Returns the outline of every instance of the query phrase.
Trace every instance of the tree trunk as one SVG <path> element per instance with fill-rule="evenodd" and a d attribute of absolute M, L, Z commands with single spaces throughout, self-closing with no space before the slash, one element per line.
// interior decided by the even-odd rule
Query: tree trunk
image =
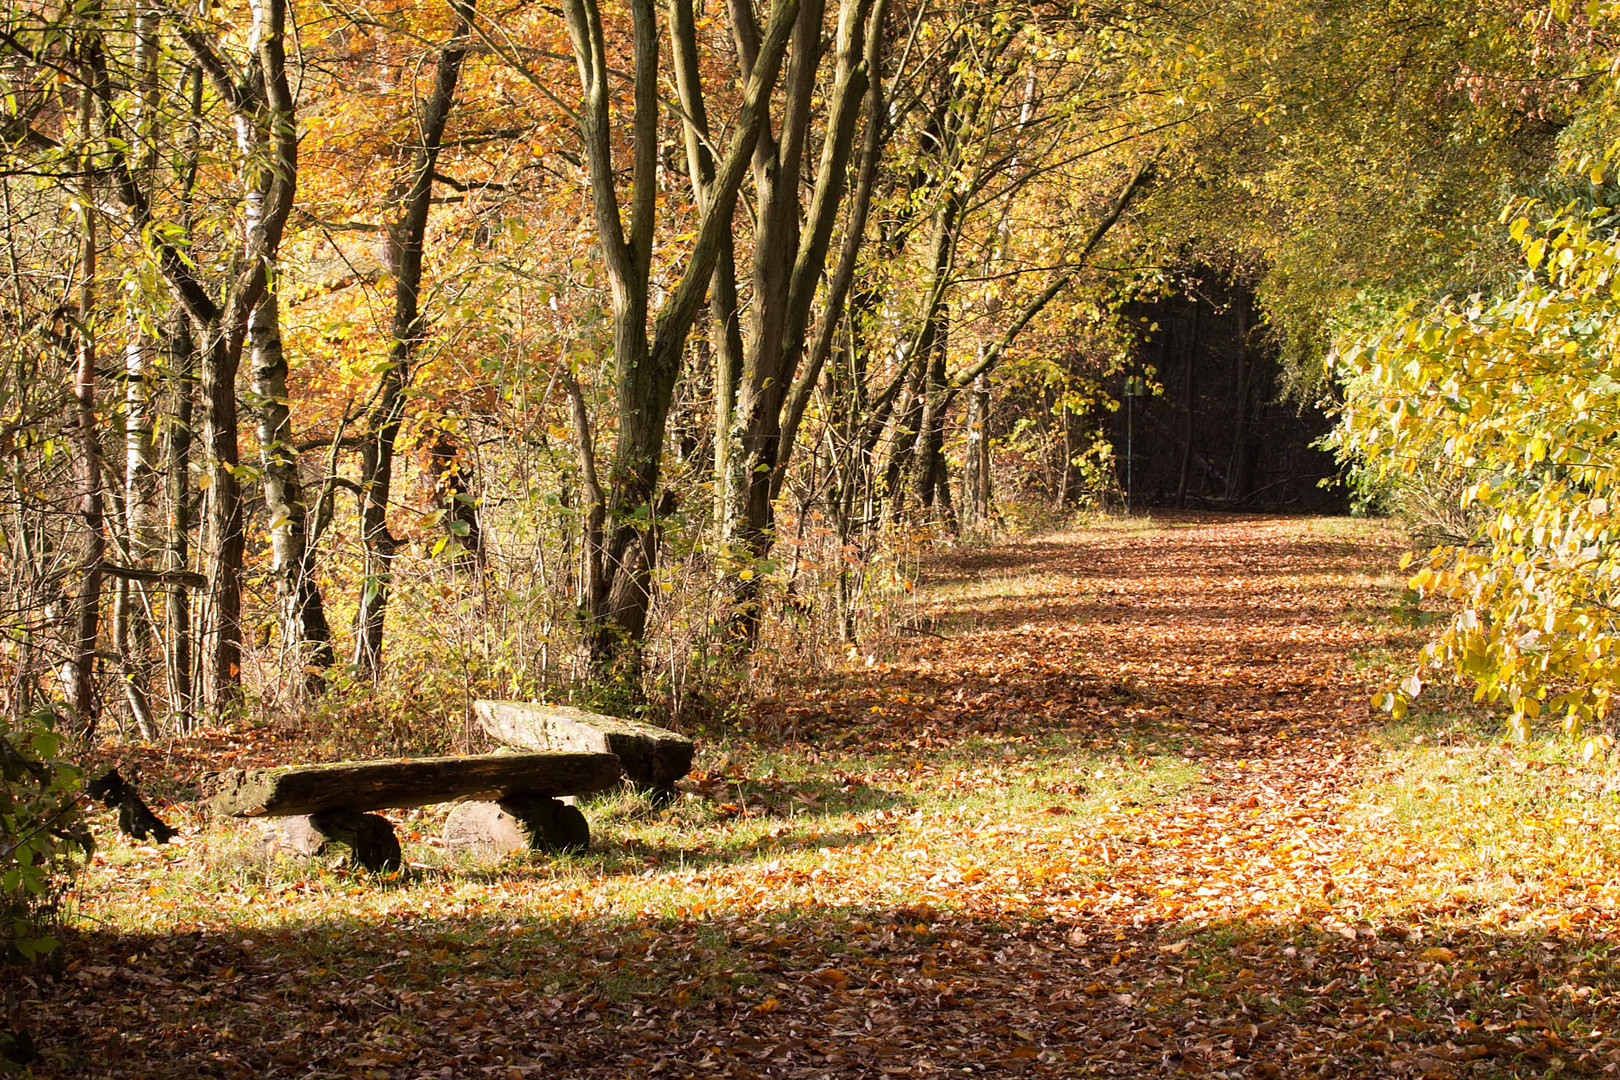
<path fill-rule="evenodd" d="M 241 592 L 245 544 L 241 490 L 235 474 L 239 465 L 238 422 L 235 382 L 239 356 L 230 347 L 220 326 L 201 328 L 201 393 L 203 408 L 203 442 L 209 457 L 207 472 L 207 545 L 210 604 L 205 646 L 204 698 L 215 712 L 230 708 L 239 699 L 241 667 Z"/>
<path fill-rule="evenodd" d="M 175 318 L 170 338 L 170 420 L 166 427 L 165 463 L 167 475 L 169 514 L 168 536 L 165 554 L 165 570 L 186 571 L 190 557 L 190 531 L 192 527 L 192 495 L 190 481 L 193 399 L 196 377 L 196 355 L 189 322 L 183 315 Z M 166 610 L 169 657 L 169 704 L 176 729 L 183 734 L 192 728 L 194 694 L 193 675 L 191 592 L 187 586 L 176 581 L 169 586 Z"/>
<path fill-rule="evenodd" d="M 308 515 L 291 425 L 286 363 L 279 326 L 279 308 L 274 278 L 253 314 L 249 327 L 250 361 L 257 412 L 264 495 L 269 522 L 271 554 L 270 574 L 277 596 L 284 662 L 289 659 L 307 695 L 319 695 L 325 687 L 325 672 L 335 660 L 309 539 Z"/>
<path fill-rule="evenodd" d="M 1060 512 L 1067 507 L 1069 500 L 1073 450 L 1072 443 L 1072 427 L 1066 395 L 1059 400 L 1058 415 L 1060 430 L 1060 471 L 1057 495 L 1054 509 Z M 1060 387 L 1060 395 L 1065 393 L 1066 387 Z"/>
<path fill-rule="evenodd" d="M 737 464 L 727 448 L 727 472 L 716 479 L 723 494 L 721 535 L 728 541 L 725 572 L 738 640 L 751 647 L 759 626 L 761 575 L 756 564 L 769 553 L 774 537 L 774 504 L 802 402 L 817 381 L 826 350 L 812 352 L 805 372 L 798 369 L 806 356 L 811 306 L 824 272 L 839 211 L 845 199 L 855 133 L 869 87 L 880 78 L 882 4 L 869 0 L 842 0 L 839 13 L 834 84 L 826 102 L 826 128 L 808 207 L 801 212 L 801 188 L 811 145 L 812 108 L 821 61 L 825 0 L 803 0 L 798 10 L 779 134 L 763 128 L 755 150 L 753 171 L 757 198 L 752 266 L 753 289 L 735 418 Z M 836 324 L 848 286 L 842 263 L 828 294 L 828 317 Z M 863 167 L 851 223 L 863 226 L 870 179 Z M 882 117 L 873 111 L 867 121 L 877 126 L 880 134 Z"/>
<path fill-rule="evenodd" d="M 954 259 L 956 238 L 965 192 L 958 188 L 947 196 L 935 215 L 928 256 L 931 272 L 930 286 L 923 320 L 915 339 L 921 377 L 915 430 L 912 435 L 914 446 L 908 456 L 911 474 L 909 489 L 891 490 L 895 520 L 904 515 L 913 493 L 924 512 L 932 507 L 936 433 L 943 448 L 942 420 L 946 394 L 946 357 L 949 341 L 949 309 L 945 300 Z"/>
<path fill-rule="evenodd" d="M 188 315 L 177 311 L 168 336 L 170 417 L 165 434 L 165 465 L 169 517 L 164 568 L 174 573 L 188 570 L 194 510 L 190 476 L 194 401 L 197 384 L 197 352 Z M 196 695 L 191 588 L 177 580 L 169 586 L 166 609 L 170 714 L 176 731 L 187 734 L 193 726 Z M 194 62 L 189 65 L 183 84 L 190 100 L 178 178 L 182 222 L 188 234 L 192 224 L 192 195 L 197 175 L 203 105 L 202 67 Z"/>
<path fill-rule="evenodd" d="M 124 522 L 128 564 L 145 567 L 157 543 L 155 528 L 157 481 L 153 439 L 152 392 L 149 357 L 155 346 L 137 316 L 140 287 L 133 279 L 126 286 L 129 301 L 125 327 L 125 465 L 123 483 Z M 126 698 L 143 737 L 155 739 L 157 732 L 150 704 L 152 630 L 152 588 L 140 581 L 119 581 L 115 597 L 115 622 Z M 153 10 L 141 9 L 135 19 L 135 72 L 137 97 L 131 120 L 139 152 L 138 167 L 150 187 L 156 164 L 155 116 L 158 105 L 157 65 L 158 49 L 158 16 Z"/>
<path fill-rule="evenodd" d="M 709 292 L 711 348 L 714 390 L 714 510 L 721 546 L 729 542 L 730 508 L 742 482 L 735 473 L 736 462 L 734 426 L 738 391 L 743 369 L 743 342 L 733 235 L 728 230 L 723 237 Z M 715 162 L 710 142 L 706 103 L 701 84 L 695 21 L 691 0 L 669 0 L 667 10 L 677 90 L 685 114 L 683 128 L 689 178 L 699 209 L 706 212 L 715 180 Z"/>
<path fill-rule="evenodd" d="M 915 494 L 923 522 L 935 521 L 934 509 L 937 479 L 943 469 L 944 407 L 946 395 L 945 353 L 949 329 L 946 314 L 942 312 L 936 321 L 933 362 L 929 364 L 928 376 L 924 388 L 924 402 L 916 438 L 917 448 L 913 458 L 913 475 L 911 487 Z"/>
<path fill-rule="evenodd" d="M 742 105 L 726 153 L 705 201 L 691 255 L 648 335 L 651 256 L 658 205 L 658 41 L 656 13 L 650 0 L 631 0 L 634 39 L 632 90 L 630 217 L 628 231 L 621 210 L 609 107 L 610 77 L 601 13 L 596 0 L 568 0 L 565 9 L 583 97 L 577 115 L 590 175 L 591 203 L 612 290 L 619 423 L 607 494 L 596 503 L 605 508 L 600 539 L 586 555 L 587 567 L 600 568 L 588 599 L 590 662 L 596 676 L 635 695 L 639 684 L 640 652 L 650 601 L 651 572 L 657 554 L 659 517 L 672 509 L 672 498 L 656 499 L 664 437 L 675 379 L 697 309 L 711 288 L 726 235 L 731 231 L 738 190 L 761 133 L 769 101 L 798 12 L 798 0 L 774 0 L 763 36 L 757 35 L 751 7 L 736 5 L 733 17 L 749 20 L 743 37 L 750 46 Z"/>
<path fill-rule="evenodd" d="M 239 698 L 241 667 L 241 584 L 244 548 L 242 499 L 235 472 L 239 464 L 235 379 L 250 317 L 265 290 L 268 262 L 273 259 L 291 209 L 296 179 L 296 130 L 285 56 L 285 0 L 250 0 L 253 23 L 247 39 L 250 59 L 239 82 L 233 76 L 233 68 L 200 33 L 182 24 L 178 34 L 229 109 L 236 129 L 244 196 L 245 250 L 234 274 L 218 286 L 199 279 L 196 265 L 162 231 L 152 230 L 152 204 L 120 141 L 110 138 L 105 171 L 115 195 L 129 212 L 131 223 L 152 247 L 158 268 L 196 333 L 201 370 L 204 439 L 208 452 L 208 547 L 211 595 L 209 658 L 205 668 L 207 697 L 212 707 L 225 710 Z M 183 157 L 181 182 L 182 218 L 188 220 L 190 189 L 197 168 L 194 155 Z M 194 88 L 192 106 L 194 124 L 201 104 Z"/>
<path fill-rule="evenodd" d="M 98 711 L 94 681 L 105 547 L 100 435 L 96 411 L 95 289 L 97 272 L 97 238 L 94 191 L 91 183 L 92 77 L 87 63 L 79 110 L 79 136 L 81 152 L 79 206 L 80 237 L 77 344 L 74 382 L 75 426 L 79 451 L 80 513 L 84 535 L 80 589 L 76 604 L 73 663 L 69 689 L 70 703 L 86 739 L 95 733 Z"/>
<path fill-rule="evenodd" d="M 391 494 L 396 441 L 405 406 L 412 357 L 425 329 L 420 311 L 423 247 L 432 194 L 434 171 L 466 48 L 473 5 L 469 0 L 451 0 L 457 17 L 451 37 L 439 53 L 433 89 L 423 109 L 420 126 L 421 142 L 417 145 L 407 188 L 400 202 L 401 214 L 387 229 L 395 285 L 392 343 L 375 402 L 369 414 L 361 456 L 361 534 L 366 554 L 364 585 L 357 616 L 353 663 L 358 675 L 374 679 L 380 673 L 392 564 L 398 543 L 387 527 L 387 509 Z"/>
<path fill-rule="evenodd" d="M 986 528 L 989 518 L 990 486 L 989 420 L 990 400 L 987 376 L 981 374 L 975 378 L 972 392 L 969 397 L 967 422 L 967 444 L 963 474 L 963 490 L 961 512 L 963 526 L 966 531 L 973 532 Z"/>
<path fill-rule="evenodd" d="M 914 362 L 907 367 L 910 373 L 905 398 L 898 410 L 884 471 L 881 495 L 886 502 L 886 516 L 889 524 L 897 524 L 903 512 L 906 494 L 905 479 L 911 466 L 923 417 L 927 378 L 926 362 Z"/>

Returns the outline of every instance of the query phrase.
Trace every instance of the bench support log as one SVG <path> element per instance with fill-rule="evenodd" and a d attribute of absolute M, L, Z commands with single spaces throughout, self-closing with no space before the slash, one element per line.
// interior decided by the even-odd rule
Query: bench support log
<path fill-rule="evenodd" d="M 587 821 L 578 809 L 553 798 L 538 796 L 514 796 L 494 802 L 480 801 L 462 802 L 454 808 L 446 821 L 444 839 L 448 846 L 472 848 L 488 853 L 503 854 L 523 850 L 550 852 L 581 851 L 588 847 L 590 838 Z"/>
<path fill-rule="evenodd" d="M 276 840 L 280 845 L 309 858 L 328 854 L 334 845 L 347 849 L 349 862 L 374 872 L 399 869 L 403 864 L 401 848 L 391 823 L 379 815 L 341 810 L 325 810 L 313 814 L 288 817 L 279 822 Z"/>

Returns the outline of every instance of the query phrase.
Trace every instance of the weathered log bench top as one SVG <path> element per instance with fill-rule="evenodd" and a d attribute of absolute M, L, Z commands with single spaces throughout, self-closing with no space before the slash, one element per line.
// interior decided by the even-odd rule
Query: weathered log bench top
<path fill-rule="evenodd" d="M 503 744 L 529 751 L 565 751 L 609 753 L 618 756 L 627 779 L 642 789 L 671 792 L 675 782 L 685 776 L 692 766 L 695 744 L 686 736 L 648 723 L 590 712 L 579 708 L 523 702 L 480 699 L 474 702 L 475 714 L 486 733 Z"/>
<path fill-rule="evenodd" d="M 409 808 L 473 798 L 497 800 L 511 796 L 544 796 L 583 795 L 604 790 L 618 783 L 622 773 L 620 759 L 608 752 L 547 752 L 363 761 L 249 770 L 228 770 L 217 777 L 211 803 L 217 813 L 241 817 L 309 815 L 330 809 L 361 812 L 389 808 Z"/>

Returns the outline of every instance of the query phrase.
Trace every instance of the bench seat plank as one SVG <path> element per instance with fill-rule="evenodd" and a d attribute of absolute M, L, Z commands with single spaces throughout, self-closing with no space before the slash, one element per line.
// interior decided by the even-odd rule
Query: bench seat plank
<path fill-rule="evenodd" d="M 363 761 L 249 770 L 229 770 L 218 775 L 211 804 L 217 814 L 244 817 L 307 815 L 325 810 L 368 811 L 389 808 L 408 808 L 477 797 L 494 800 L 514 795 L 554 796 L 590 794 L 616 785 L 622 774 L 619 758 L 609 753 L 548 752 Z"/>
<path fill-rule="evenodd" d="M 689 737 L 648 723 L 604 715 L 572 707 L 510 701 L 479 699 L 474 702 L 475 714 L 487 734 L 508 746 L 531 751 L 576 751 L 613 753 L 620 759 L 627 779 L 643 789 L 668 790 L 691 769 L 695 745 Z"/>

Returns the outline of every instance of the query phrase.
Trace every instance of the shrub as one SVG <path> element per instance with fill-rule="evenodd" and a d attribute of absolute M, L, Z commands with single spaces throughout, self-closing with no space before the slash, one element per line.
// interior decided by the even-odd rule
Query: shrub
<path fill-rule="evenodd" d="M 30 961 L 54 949 L 58 942 L 47 932 L 65 888 L 93 845 L 81 816 L 82 775 L 79 769 L 58 759 L 63 739 L 54 729 L 54 715 L 47 711 L 24 716 L 19 722 L 0 716 L 0 962 Z"/>
<path fill-rule="evenodd" d="M 1518 288 L 1495 300 L 1447 301 L 1419 317 L 1409 317 L 1339 358 L 1348 398 L 1338 435 L 1340 447 L 1378 475 L 1399 476 L 1408 487 L 1452 492 L 1455 535 L 1438 544 L 1421 562 L 1410 584 L 1419 594 L 1444 594 L 1456 604 L 1455 613 L 1428 648 L 1428 662 L 1474 680 L 1479 698 L 1512 708 L 1511 729 L 1522 738 L 1536 717 L 1560 717 L 1571 736 L 1609 713 L 1620 679 L 1620 460 L 1614 454 L 1620 430 L 1620 296 L 1613 285 L 1620 270 L 1620 220 L 1606 207 L 1582 213 L 1571 206 L 1534 223 L 1525 215 L 1513 218 L 1510 231 L 1524 249 L 1525 271 Z M 1421 670 L 1388 695 L 1385 705 L 1398 715 L 1423 686 Z"/>

